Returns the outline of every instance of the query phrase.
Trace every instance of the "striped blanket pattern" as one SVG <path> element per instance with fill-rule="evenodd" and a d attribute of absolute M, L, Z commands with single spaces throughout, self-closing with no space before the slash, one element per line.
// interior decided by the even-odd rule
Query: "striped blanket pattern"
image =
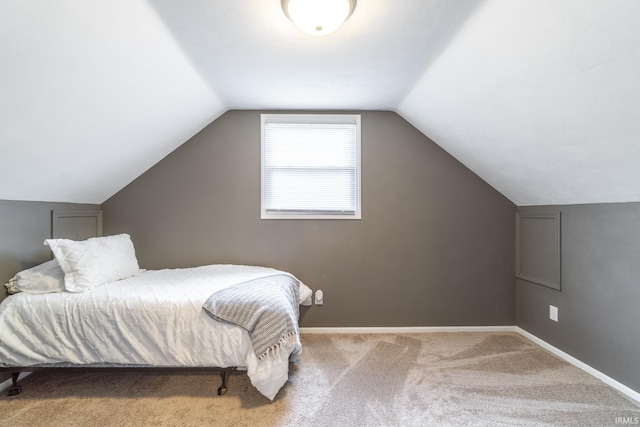
<path fill-rule="evenodd" d="M 275 351 L 284 346 L 289 348 L 298 341 L 299 297 L 299 282 L 291 275 L 279 274 L 248 281 L 223 289 L 212 294 L 203 305 L 203 309 L 216 320 L 227 322 L 240 326 L 248 331 L 256 356 L 261 360 L 271 351 Z"/>

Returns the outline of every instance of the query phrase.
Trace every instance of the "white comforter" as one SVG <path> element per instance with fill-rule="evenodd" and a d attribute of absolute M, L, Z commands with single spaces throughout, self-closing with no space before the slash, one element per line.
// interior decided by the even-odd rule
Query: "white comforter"
<path fill-rule="evenodd" d="M 253 385 L 269 399 L 273 399 L 288 377 L 288 359 L 290 354 L 300 343 L 298 338 L 291 348 L 275 353 L 270 357 L 259 360 L 254 353 L 247 331 L 237 326 L 216 321 L 203 311 L 202 305 L 214 291 L 245 281 L 283 272 L 271 268 L 230 265 L 212 265 L 194 268 L 146 271 L 132 278 L 107 284 L 83 293 L 52 293 L 40 295 L 21 293 L 8 297 L 0 306 L 0 366 L 24 366 L 61 363 L 78 365 L 89 364 L 109 364 L 184 367 L 214 366 L 219 367 L 245 367 Z"/>

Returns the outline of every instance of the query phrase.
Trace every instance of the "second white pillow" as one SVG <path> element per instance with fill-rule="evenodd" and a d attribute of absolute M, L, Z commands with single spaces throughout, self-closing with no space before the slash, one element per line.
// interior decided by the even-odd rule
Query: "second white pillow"
<path fill-rule="evenodd" d="M 65 290 L 64 281 L 64 273 L 61 269 L 57 261 L 54 259 L 31 268 L 22 271 L 16 274 L 5 286 L 10 294 L 21 292 L 39 294 L 57 292 L 61 292 Z"/>

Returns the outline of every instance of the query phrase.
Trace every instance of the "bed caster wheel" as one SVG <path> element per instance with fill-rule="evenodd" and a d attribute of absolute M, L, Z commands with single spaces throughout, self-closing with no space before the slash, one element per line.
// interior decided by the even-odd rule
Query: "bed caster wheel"
<path fill-rule="evenodd" d="M 227 388 L 223 386 L 220 386 L 217 390 L 217 394 L 218 396 L 225 395 L 227 391 Z"/>
<path fill-rule="evenodd" d="M 9 397 L 17 395 L 21 392 L 21 386 L 14 386 L 10 388 L 9 389 L 7 395 Z"/>

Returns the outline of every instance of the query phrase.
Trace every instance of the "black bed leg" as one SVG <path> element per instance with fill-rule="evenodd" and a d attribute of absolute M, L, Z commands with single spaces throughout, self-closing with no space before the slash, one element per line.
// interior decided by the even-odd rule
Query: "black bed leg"
<path fill-rule="evenodd" d="M 17 385 L 17 383 L 20 372 L 13 372 L 11 373 L 12 377 L 12 386 L 9 388 L 7 396 L 14 396 L 20 393 L 21 391 L 21 386 Z"/>
<path fill-rule="evenodd" d="M 218 396 L 226 394 L 227 390 L 227 383 L 228 371 L 224 370 L 220 372 L 222 383 L 218 389 L 217 392 Z"/>

